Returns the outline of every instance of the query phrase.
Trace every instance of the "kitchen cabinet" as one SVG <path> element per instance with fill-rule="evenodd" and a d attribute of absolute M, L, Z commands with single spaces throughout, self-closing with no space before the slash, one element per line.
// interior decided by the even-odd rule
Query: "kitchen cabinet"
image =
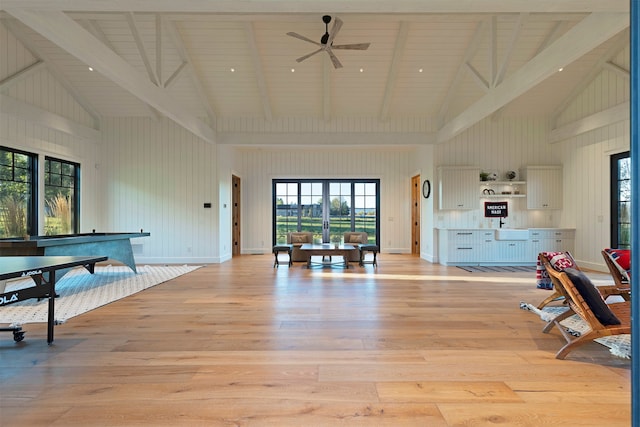
<path fill-rule="evenodd" d="M 535 265 L 538 253 L 545 251 L 567 251 L 572 252 L 574 248 L 575 229 L 530 228 L 528 240 L 496 240 L 496 229 L 438 229 L 438 263 L 445 265 Z"/>
<path fill-rule="evenodd" d="M 445 265 L 468 264 L 477 264 L 481 262 L 489 262 L 493 251 L 494 237 L 494 231 L 490 229 L 451 229 L 445 230 L 441 229 L 439 232 L 439 262 Z"/>
<path fill-rule="evenodd" d="M 443 210 L 470 210 L 479 208 L 478 189 L 478 183 L 480 168 L 472 166 L 444 166 L 438 168 L 438 209 Z"/>
<path fill-rule="evenodd" d="M 537 255 L 541 252 L 554 252 L 567 251 L 571 252 L 574 250 L 575 234 L 575 229 L 530 229 L 530 257 L 537 258 Z"/>
<path fill-rule="evenodd" d="M 526 168 L 527 190 L 527 208 L 531 210 L 547 210 L 562 209 L 563 201 L 563 193 L 562 166 L 529 166 Z"/>

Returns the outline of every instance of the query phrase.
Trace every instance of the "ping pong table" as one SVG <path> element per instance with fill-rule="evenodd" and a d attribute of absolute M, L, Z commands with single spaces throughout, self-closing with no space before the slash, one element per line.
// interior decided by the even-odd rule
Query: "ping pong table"
<path fill-rule="evenodd" d="M 54 312 L 55 308 L 55 297 L 56 271 L 81 266 L 85 267 L 92 275 L 97 262 L 107 261 L 108 257 L 104 256 L 26 256 L 24 257 L 0 257 L 0 280 L 5 280 L 24 277 L 31 277 L 36 285 L 25 288 L 0 294 L 0 307 L 32 298 L 48 298 L 48 316 L 47 339 L 48 344 L 52 344 L 54 336 L 53 329 L 55 322 Z M 0 331 L 13 332 L 15 341 L 19 342 L 25 337 L 21 326 L 1 327 Z"/>
<path fill-rule="evenodd" d="M 0 256 L 83 256 L 87 254 L 101 254 L 125 264 L 135 272 L 137 272 L 132 246 L 130 239 L 150 236 L 150 232 L 119 232 L 109 233 L 97 232 L 47 236 L 29 236 L 27 240 L 14 238 L 0 239 Z M 58 278 L 62 277 L 68 270 L 58 272 Z"/>

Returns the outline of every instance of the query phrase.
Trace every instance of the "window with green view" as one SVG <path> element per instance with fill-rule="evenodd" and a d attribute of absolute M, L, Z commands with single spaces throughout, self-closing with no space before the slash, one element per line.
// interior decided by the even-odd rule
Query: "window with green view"
<path fill-rule="evenodd" d="M 79 225 L 78 217 L 79 207 L 79 179 L 80 167 L 77 163 L 46 157 L 45 163 L 45 235 L 57 235 L 78 233 Z"/>
<path fill-rule="evenodd" d="M 0 147 L 0 238 L 22 237 L 35 234 L 37 229 L 37 221 L 35 197 L 36 193 L 36 181 L 35 176 L 37 155 L 5 147 Z"/>

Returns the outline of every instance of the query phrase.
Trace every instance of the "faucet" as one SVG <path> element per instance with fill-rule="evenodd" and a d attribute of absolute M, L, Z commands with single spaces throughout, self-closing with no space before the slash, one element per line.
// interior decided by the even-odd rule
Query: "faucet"
<path fill-rule="evenodd" d="M 503 228 L 501 227 L 506 224 L 505 223 L 503 220 L 505 218 L 501 217 L 500 216 L 499 227 L 499 228 Z"/>

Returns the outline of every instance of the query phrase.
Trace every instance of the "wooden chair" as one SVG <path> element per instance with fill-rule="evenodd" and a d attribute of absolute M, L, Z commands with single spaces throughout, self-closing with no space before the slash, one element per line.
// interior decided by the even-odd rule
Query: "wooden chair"
<path fill-rule="evenodd" d="M 612 313 L 622 322 L 618 325 L 603 325 L 598 319 L 592 310 L 566 273 L 555 270 L 548 261 L 542 261 L 558 292 L 564 296 L 569 309 L 549 322 L 543 329 L 543 333 L 548 333 L 555 325 L 566 340 L 566 344 L 556 353 L 556 359 L 563 359 L 574 349 L 595 339 L 607 336 L 631 333 L 630 316 L 631 306 L 629 301 L 607 304 Z M 579 316 L 591 329 L 577 337 L 568 332 L 559 322 L 575 314 Z"/>
<path fill-rule="evenodd" d="M 606 299 L 609 295 L 619 295 L 627 301 L 630 301 L 630 285 L 629 278 L 623 273 L 622 266 L 621 268 L 606 250 L 601 251 L 607 267 L 614 280 L 614 286 L 604 290 L 610 292 L 605 296 L 604 291 L 602 296 Z"/>
<path fill-rule="evenodd" d="M 552 279 L 554 293 L 549 296 L 542 301 L 536 308 L 541 309 L 550 303 L 556 300 L 563 300 L 565 296 L 563 289 L 555 284 Z M 541 265 L 545 266 L 548 265 L 552 268 L 551 264 L 551 260 L 549 257 L 550 252 L 541 252 L 537 255 Z M 579 270 L 577 264 L 569 252 L 565 252 L 562 254 L 572 262 L 574 268 Z"/>
<path fill-rule="evenodd" d="M 615 295 L 619 295 L 628 302 L 630 299 L 630 290 L 628 282 L 626 286 L 610 285 L 603 285 L 596 287 L 605 300 L 610 296 Z M 536 308 L 541 309 L 550 303 L 556 300 L 562 300 L 565 296 L 562 289 L 553 281 L 553 278 L 551 278 L 553 284 L 554 292 L 540 303 Z M 538 255 L 541 265 L 548 265 L 553 269 L 557 271 L 551 264 L 551 259 L 547 256 L 548 252 L 542 252 Z M 564 252 L 564 256 L 571 260 L 574 269 L 581 270 L 569 252 Z"/>

